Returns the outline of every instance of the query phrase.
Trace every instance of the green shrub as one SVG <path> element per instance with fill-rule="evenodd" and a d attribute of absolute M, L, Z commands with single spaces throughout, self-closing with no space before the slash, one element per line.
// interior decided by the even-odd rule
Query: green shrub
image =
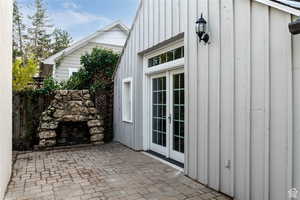
<path fill-rule="evenodd" d="M 90 76 L 89 75 L 88 71 L 87 71 L 83 68 L 82 67 L 77 73 L 73 75 L 64 83 L 63 88 L 66 89 L 72 90 L 79 89 L 89 89 L 89 84 L 88 86 Z"/>
<path fill-rule="evenodd" d="M 113 73 L 119 57 L 119 54 L 114 53 L 113 51 L 99 48 L 94 48 L 91 53 L 92 54 L 87 54 L 81 57 L 81 64 L 84 66 L 85 70 L 92 74 L 102 71 L 106 76 L 111 77 Z"/>
<path fill-rule="evenodd" d="M 37 89 L 31 92 L 38 94 L 49 94 L 53 91 L 62 89 L 69 90 L 76 90 L 87 89 L 94 93 L 98 89 L 111 89 L 113 81 L 112 76 L 119 58 L 119 54 L 117 54 L 110 50 L 102 49 L 98 48 L 94 48 L 90 54 L 86 54 L 81 57 L 81 63 L 83 67 L 76 73 L 71 76 L 66 82 L 59 82 L 55 80 L 51 77 L 49 77 L 44 80 L 43 87 L 39 89 Z"/>
<path fill-rule="evenodd" d="M 91 53 L 87 53 L 81 57 L 81 63 L 83 67 L 75 74 L 71 76 L 69 80 L 64 83 L 63 89 L 88 89 L 94 91 L 100 88 L 104 89 L 108 86 L 112 86 L 112 76 L 119 58 L 119 54 L 114 53 L 113 51 L 99 48 L 94 48 Z"/>
<path fill-rule="evenodd" d="M 57 90 L 63 89 L 63 83 L 59 83 L 59 82 L 53 79 L 53 77 L 50 77 L 46 78 L 43 82 L 43 87 L 35 90 L 32 92 L 39 94 L 50 94 L 52 91 Z"/>

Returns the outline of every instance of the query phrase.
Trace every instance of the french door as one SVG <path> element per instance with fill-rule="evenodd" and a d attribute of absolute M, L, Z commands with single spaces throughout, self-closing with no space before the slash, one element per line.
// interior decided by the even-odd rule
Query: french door
<path fill-rule="evenodd" d="M 150 122 L 151 120 L 150 143 L 150 149 L 169 158 L 173 159 L 182 163 L 184 162 L 184 141 L 185 137 L 184 130 L 184 75 L 183 70 L 173 70 L 156 75 L 151 77 L 151 115 Z"/>

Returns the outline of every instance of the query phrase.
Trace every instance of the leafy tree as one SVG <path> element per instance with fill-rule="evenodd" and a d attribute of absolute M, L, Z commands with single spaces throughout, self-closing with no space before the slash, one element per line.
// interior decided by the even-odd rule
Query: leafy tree
<path fill-rule="evenodd" d="M 23 17 L 18 4 L 16 0 L 13 3 L 13 60 L 15 60 L 17 56 L 18 57 L 22 56 L 24 60 L 25 55 L 24 54 L 24 46 L 23 48 L 24 42 L 24 37 L 25 25 L 23 22 Z"/>
<path fill-rule="evenodd" d="M 52 36 L 53 34 L 53 41 L 54 39 L 52 46 L 52 54 L 56 54 L 56 53 L 61 51 L 62 50 L 69 47 L 71 42 L 72 42 L 72 38 L 68 32 L 58 28 L 57 28 L 53 31 Z"/>
<path fill-rule="evenodd" d="M 22 59 L 23 58 L 16 58 L 15 62 L 13 64 L 13 83 L 12 81 L 14 91 L 20 91 L 26 89 L 30 87 L 30 84 L 31 82 L 32 84 L 34 75 L 38 72 L 38 64 L 35 58 L 32 57 L 28 59 L 29 60 L 25 63 Z"/>
<path fill-rule="evenodd" d="M 28 17 L 31 22 L 28 29 L 23 22 L 23 17 L 17 0 L 14 0 L 13 19 L 13 61 L 18 57 L 22 57 L 26 62 L 27 55 L 32 55 L 39 61 L 52 55 L 70 46 L 72 39 L 70 35 L 67 31 L 57 28 L 52 32 L 51 30 L 53 26 L 49 22 L 49 18 L 47 14 L 47 9 L 44 0 L 34 0 L 34 6 L 35 10 L 34 14 Z"/>
<path fill-rule="evenodd" d="M 30 50 L 35 57 L 40 61 L 40 60 L 49 56 L 51 51 L 51 34 L 49 33 L 49 29 L 53 26 L 49 24 L 49 19 L 43 0 L 35 0 L 35 12 L 32 16 L 28 16 L 31 21 L 31 27 L 28 28 L 28 38 L 30 42 Z"/>
<path fill-rule="evenodd" d="M 113 73 L 119 58 L 119 54 L 114 53 L 113 51 L 99 48 L 94 48 L 91 53 L 88 53 L 81 57 L 81 63 L 83 66 L 76 74 L 72 75 L 68 81 L 64 85 L 64 89 L 89 89 L 93 91 L 99 88 L 104 89 L 111 89 L 113 81 L 112 76 Z"/>

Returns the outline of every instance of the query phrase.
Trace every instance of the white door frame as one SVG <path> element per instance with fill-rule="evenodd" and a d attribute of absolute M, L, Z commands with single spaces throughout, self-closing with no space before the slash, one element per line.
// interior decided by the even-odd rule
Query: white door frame
<path fill-rule="evenodd" d="M 152 114 L 151 101 L 152 101 L 151 96 L 151 76 L 163 73 L 167 73 L 169 71 L 179 69 L 184 69 L 184 62 L 185 64 L 184 58 L 182 58 L 169 62 L 159 65 L 148 68 L 148 59 L 155 56 L 168 51 L 185 45 L 182 38 L 181 40 L 177 41 L 162 48 L 152 52 L 145 55 L 143 59 L 143 104 L 144 102 L 143 111 L 143 150 L 145 151 L 150 150 L 151 136 L 151 128 L 152 130 L 151 123 L 151 118 Z M 168 150 L 166 156 L 169 157 L 169 152 Z M 185 101 L 185 109 L 186 107 L 187 101 L 186 103 Z M 186 136 L 188 135 L 186 132 Z M 169 141 L 167 138 L 167 142 Z M 186 151 L 185 154 L 186 156 Z"/>
<path fill-rule="evenodd" d="M 169 157 L 176 158 L 176 160 L 180 161 L 180 162 L 184 163 L 184 152 L 183 154 L 175 151 L 173 149 L 173 134 L 174 122 L 173 115 L 174 117 L 173 102 L 174 104 L 173 100 L 174 84 L 172 84 L 173 82 L 174 75 L 183 73 L 184 75 L 184 68 L 179 68 L 181 69 L 176 69 L 168 72 L 169 78 L 170 78 L 169 83 L 171 83 L 169 89 L 169 105 L 169 112 L 172 117 L 171 122 L 169 133 L 169 143 L 170 141 L 169 150 Z M 186 140 L 186 138 L 185 136 L 184 140 Z M 185 135 L 186 137 L 186 133 Z"/>
<path fill-rule="evenodd" d="M 143 106 L 148 108 L 149 112 L 145 119 L 148 121 L 149 127 L 147 132 L 148 142 L 148 149 L 144 150 L 152 150 L 160 154 L 178 161 L 184 163 L 184 154 L 177 152 L 173 150 L 173 122 L 173 118 L 174 114 L 173 109 L 173 87 L 174 89 L 173 80 L 173 75 L 184 73 L 184 69 L 182 65 L 180 68 L 176 67 L 175 69 L 171 69 L 167 71 L 156 74 L 148 75 L 149 86 L 146 90 L 148 93 L 148 106 Z M 153 108 L 152 110 L 153 103 L 153 79 L 159 78 L 164 76 L 166 79 L 166 121 L 167 119 L 166 126 L 166 147 L 165 147 L 152 143 L 153 129 L 152 123 L 153 113 Z M 171 120 L 171 124 L 169 121 L 167 120 Z M 171 119 L 168 118 L 170 115 Z"/>
<path fill-rule="evenodd" d="M 153 85 L 152 83 L 153 79 L 157 78 L 166 77 L 166 97 L 168 97 L 168 93 L 169 93 L 168 89 L 169 87 L 168 72 L 165 72 L 157 74 L 150 76 L 149 77 L 150 81 L 149 96 L 150 104 L 149 108 L 150 112 L 148 117 L 150 130 L 149 131 L 148 135 L 149 139 L 149 149 L 154 151 L 158 153 L 167 157 L 169 157 L 169 153 L 168 149 L 169 143 L 169 137 L 167 133 L 169 132 L 169 129 L 168 122 L 166 122 L 166 147 L 165 147 L 152 143 L 152 135 L 153 137 L 152 131 L 153 123 L 152 125 L 153 120 L 152 119 L 153 115 L 153 111 L 152 107 L 153 103 Z M 168 116 L 169 110 L 169 100 L 170 99 L 166 98 L 166 116 Z"/>

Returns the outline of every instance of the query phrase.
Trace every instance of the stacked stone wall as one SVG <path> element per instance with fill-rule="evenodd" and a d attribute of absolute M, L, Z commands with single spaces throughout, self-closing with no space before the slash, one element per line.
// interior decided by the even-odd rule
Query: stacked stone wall
<path fill-rule="evenodd" d="M 42 114 L 40 119 L 40 123 L 38 129 L 39 147 L 51 147 L 56 145 L 56 136 L 57 138 L 56 130 L 60 122 L 86 122 L 89 128 L 90 138 L 91 143 L 95 144 L 99 144 L 103 143 L 104 135 L 104 127 L 103 118 L 98 111 L 95 106 L 91 98 L 91 96 L 88 90 L 57 90 L 54 97 L 49 106 Z"/>

